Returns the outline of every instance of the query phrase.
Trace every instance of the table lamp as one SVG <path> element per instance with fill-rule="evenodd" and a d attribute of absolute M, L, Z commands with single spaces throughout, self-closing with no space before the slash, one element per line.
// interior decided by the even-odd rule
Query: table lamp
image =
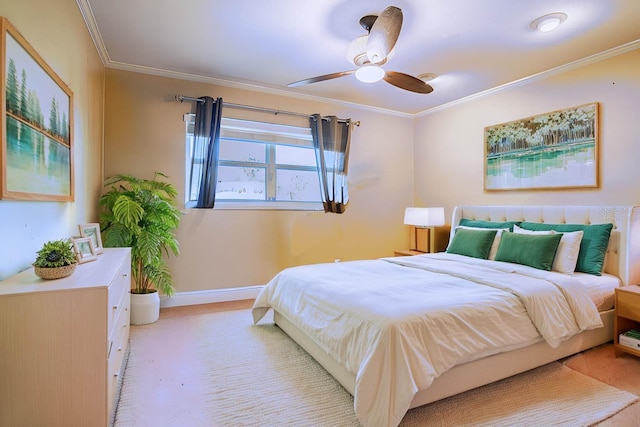
<path fill-rule="evenodd" d="M 404 224 L 414 226 L 415 240 L 417 243 L 417 230 L 420 228 L 424 228 L 429 229 L 429 251 L 434 254 L 435 250 L 435 226 L 442 226 L 445 224 L 444 213 L 444 207 L 427 208 L 409 207 L 405 209 Z M 415 248 L 411 248 L 412 250 L 416 250 Z"/>

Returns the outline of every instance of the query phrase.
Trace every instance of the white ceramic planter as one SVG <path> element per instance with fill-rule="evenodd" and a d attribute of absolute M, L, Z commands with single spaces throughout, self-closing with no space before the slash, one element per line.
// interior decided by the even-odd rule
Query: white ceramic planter
<path fill-rule="evenodd" d="M 159 319 L 160 300 L 158 292 L 156 292 L 145 294 L 138 294 L 132 293 L 130 294 L 131 298 L 130 303 L 131 307 L 130 318 L 130 323 L 133 325 L 140 325 L 152 323 Z"/>

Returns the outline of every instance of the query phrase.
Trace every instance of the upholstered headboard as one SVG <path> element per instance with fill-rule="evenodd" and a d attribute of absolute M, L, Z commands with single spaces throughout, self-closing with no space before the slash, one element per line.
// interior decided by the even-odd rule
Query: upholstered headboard
<path fill-rule="evenodd" d="M 608 245 L 604 271 L 620 277 L 624 285 L 635 284 L 640 284 L 640 207 L 634 206 L 458 206 L 453 210 L 451 238 L 461 218 L 499 222 L 508 221 L 521 221 L 558 224 L 593 224 L 612 223 L 613 227 Z"/>

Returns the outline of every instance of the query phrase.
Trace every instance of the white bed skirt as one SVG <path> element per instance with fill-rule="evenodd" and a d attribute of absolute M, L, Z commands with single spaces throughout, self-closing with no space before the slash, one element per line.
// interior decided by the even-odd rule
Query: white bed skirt
<path fill-rule="evenodd" d="M 410 407 L 414 408 L 521 373 L 605 343 L 613 340 L 613 329 L 614 309 L 600 313 L 604 326 L 575 335 L 554 349 L 543 341 L 518 349 L 494 355 L 454 367 L 436 379 L 428 389 L 419 391 L 414 398 Z M 355 375 L 348 371 L 331 357 L 314 341 L 278 312 L 274 312 L 274 321 L 279 327 L 327 370 L 352 396 L 355 390 Z"/>

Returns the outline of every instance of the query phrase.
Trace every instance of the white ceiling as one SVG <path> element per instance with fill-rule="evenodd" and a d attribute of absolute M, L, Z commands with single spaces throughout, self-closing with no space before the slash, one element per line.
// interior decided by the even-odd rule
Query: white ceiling
<path fill-rule="evenodd" d="M 77 0 L 105 66 L 153 74 L 239 87 L 256 88 L 273 93 L 319 97 L 409 114 L 416 114 L 539 76 L 640 47 L 640 0 L 293 0 Z M 361 83 L 353 75 L 295 88 L 286 88 L 288 83 L 319 75 L 354 69 L 345 54 L 348 42 L 366 33 L 357 21 L 366 14 L 378 14 L 390 4 L 401 8 L 405 18 L 395 50 L 395 55 L 383 68 L 416 76 L 425 73 L 436 73 L 439 77 L 430 83 L 435 90 L 430 94 L 417 94 L 397 88 L 383 81 L 371 84 Z M 533 30 L 528 26 L 535 18 L 552 12 L 565 12 L 569 18 L 553 32 L 542 33 Z M 182 94 L 188 96 L 200 96 L 204 94 Z"/>

